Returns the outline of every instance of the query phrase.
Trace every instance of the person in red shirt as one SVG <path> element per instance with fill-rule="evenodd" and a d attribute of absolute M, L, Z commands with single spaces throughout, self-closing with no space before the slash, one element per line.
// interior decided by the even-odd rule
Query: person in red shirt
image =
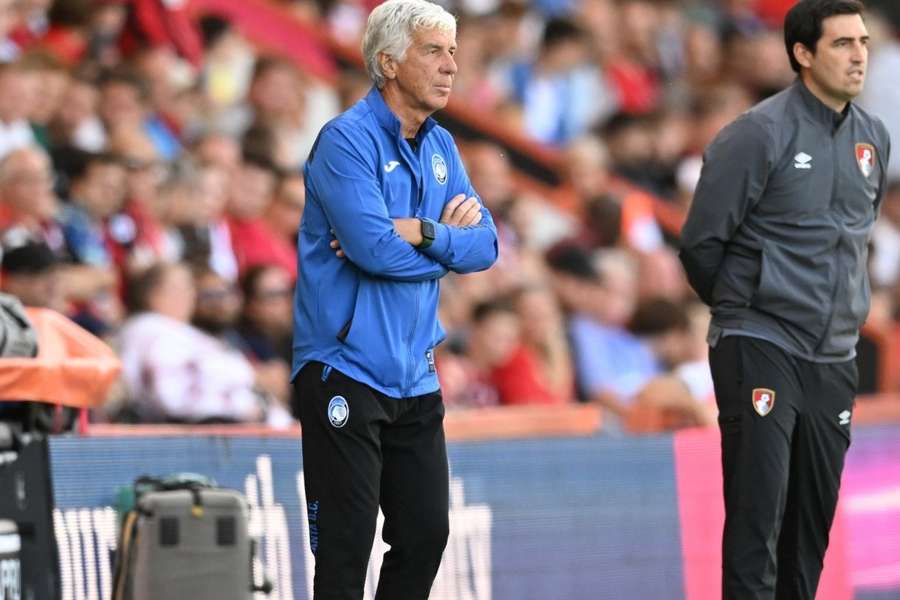
<path fill-rule="evenodd" d="M 273 264 L 286 269 L 295 280 L 297 273 L 296 249 L 293 243 L 274 231 L 263 217 L 272 202 L 276 184 L 279 174 L 277 168 L 267 159 L 253 155 L 246 155 L 238 176 L 233 178 L 232 191 L 228 208 L 228 219 L 232 245 L 238 264 L 239 273 L 244 273 L 251 266 Z"/>

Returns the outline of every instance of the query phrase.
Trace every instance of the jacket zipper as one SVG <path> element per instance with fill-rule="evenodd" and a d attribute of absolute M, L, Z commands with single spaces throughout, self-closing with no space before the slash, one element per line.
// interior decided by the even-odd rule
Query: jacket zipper
<path fill-rule="evenodd" d="M 829 310 L 826 322 L 822 334 L 816 344 L 814 353 L 817 354 L 828 337 L 835 311 L 835 303 L 842 278 L 842 266 L 841 255 L 844 243 L 844 236 L 837 221 L 835 221 L 839 234 L 838 242 L 835 248 L 835 255 L 837 261 L 835 279 L 831 294 Z M 833 184 L 829 206 L 829 215 L 834 221 L 833 212 L 834 205 L 837 197 L 839 176 L 838 169 L 838 145 L 836 139 L 837 130 L 831 133 L 831 138 L 833 165 Z"/>
<path fill-rule="evenodd" d="M 409 397 L 414 381 L 416 362 L 415 351 L 413 345 L 413 340 L 416 330 L 419 317 L 419 304 L 420 288 L 421 284 L 417 284 L 415 291 L 415 298 L 412 324 L 407 342 L 408 350 L 410 361 L 408 371 L 406 390 Z"/>

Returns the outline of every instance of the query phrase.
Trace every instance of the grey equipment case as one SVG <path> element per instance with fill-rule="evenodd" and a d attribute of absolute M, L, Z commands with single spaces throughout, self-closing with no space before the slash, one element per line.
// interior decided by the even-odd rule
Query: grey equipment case
<path fill-rule="evenodd" d="M 113 593 L 113 600 L 250 600 L 255 592 L 269 593 L 271 585 L 255 586 L 252 573 L 253 543 L 248 531 L 248 503 L 239 492 L 227 489 L 187 484 L 187 489 L 163 489 L 145 492 L 137 498 L 135 508 L 126 514 L 120 538 Z"/>

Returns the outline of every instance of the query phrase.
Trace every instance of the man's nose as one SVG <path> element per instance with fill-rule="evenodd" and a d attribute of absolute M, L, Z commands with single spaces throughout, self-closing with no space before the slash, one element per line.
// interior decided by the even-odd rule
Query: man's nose
<path fill-rule="evenodd" d="M 447 54 L 444 62 L 441 67 L 441 71 L 446 74 L 455 75 L 458 69 L 457 65 L 454 58 L 452 54 Z"/>

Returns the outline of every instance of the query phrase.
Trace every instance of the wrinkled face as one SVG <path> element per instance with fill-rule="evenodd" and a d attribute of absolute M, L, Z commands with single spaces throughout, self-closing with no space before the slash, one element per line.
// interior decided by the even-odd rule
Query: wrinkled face
<path fill-rule="evenodd" d="M 448 101 L 457 67 L 454 57 L 457 47 L 455 34 L 437 29 L 420 29 L 413 34 L 410 45 L 401 61 L 382 56 L 387 62 L 382 64 L 386 80 L 385 86 L 396 86 L 397 90 L 408 108 L 430 114 L 445 107 Z"/>
<path fill-rule="evenodd" d="M 827 104 L 841 105 L 855 98 L 863 89 L 867 64 L 869 35 L 865 25 L 860 15 L 837 15 L 822 20 L 823 33 L 816 45 L 814 54 L 798 43 L 794 49 L 796 59 L 803 68 L 801 76 L 811 91 Z"/>

